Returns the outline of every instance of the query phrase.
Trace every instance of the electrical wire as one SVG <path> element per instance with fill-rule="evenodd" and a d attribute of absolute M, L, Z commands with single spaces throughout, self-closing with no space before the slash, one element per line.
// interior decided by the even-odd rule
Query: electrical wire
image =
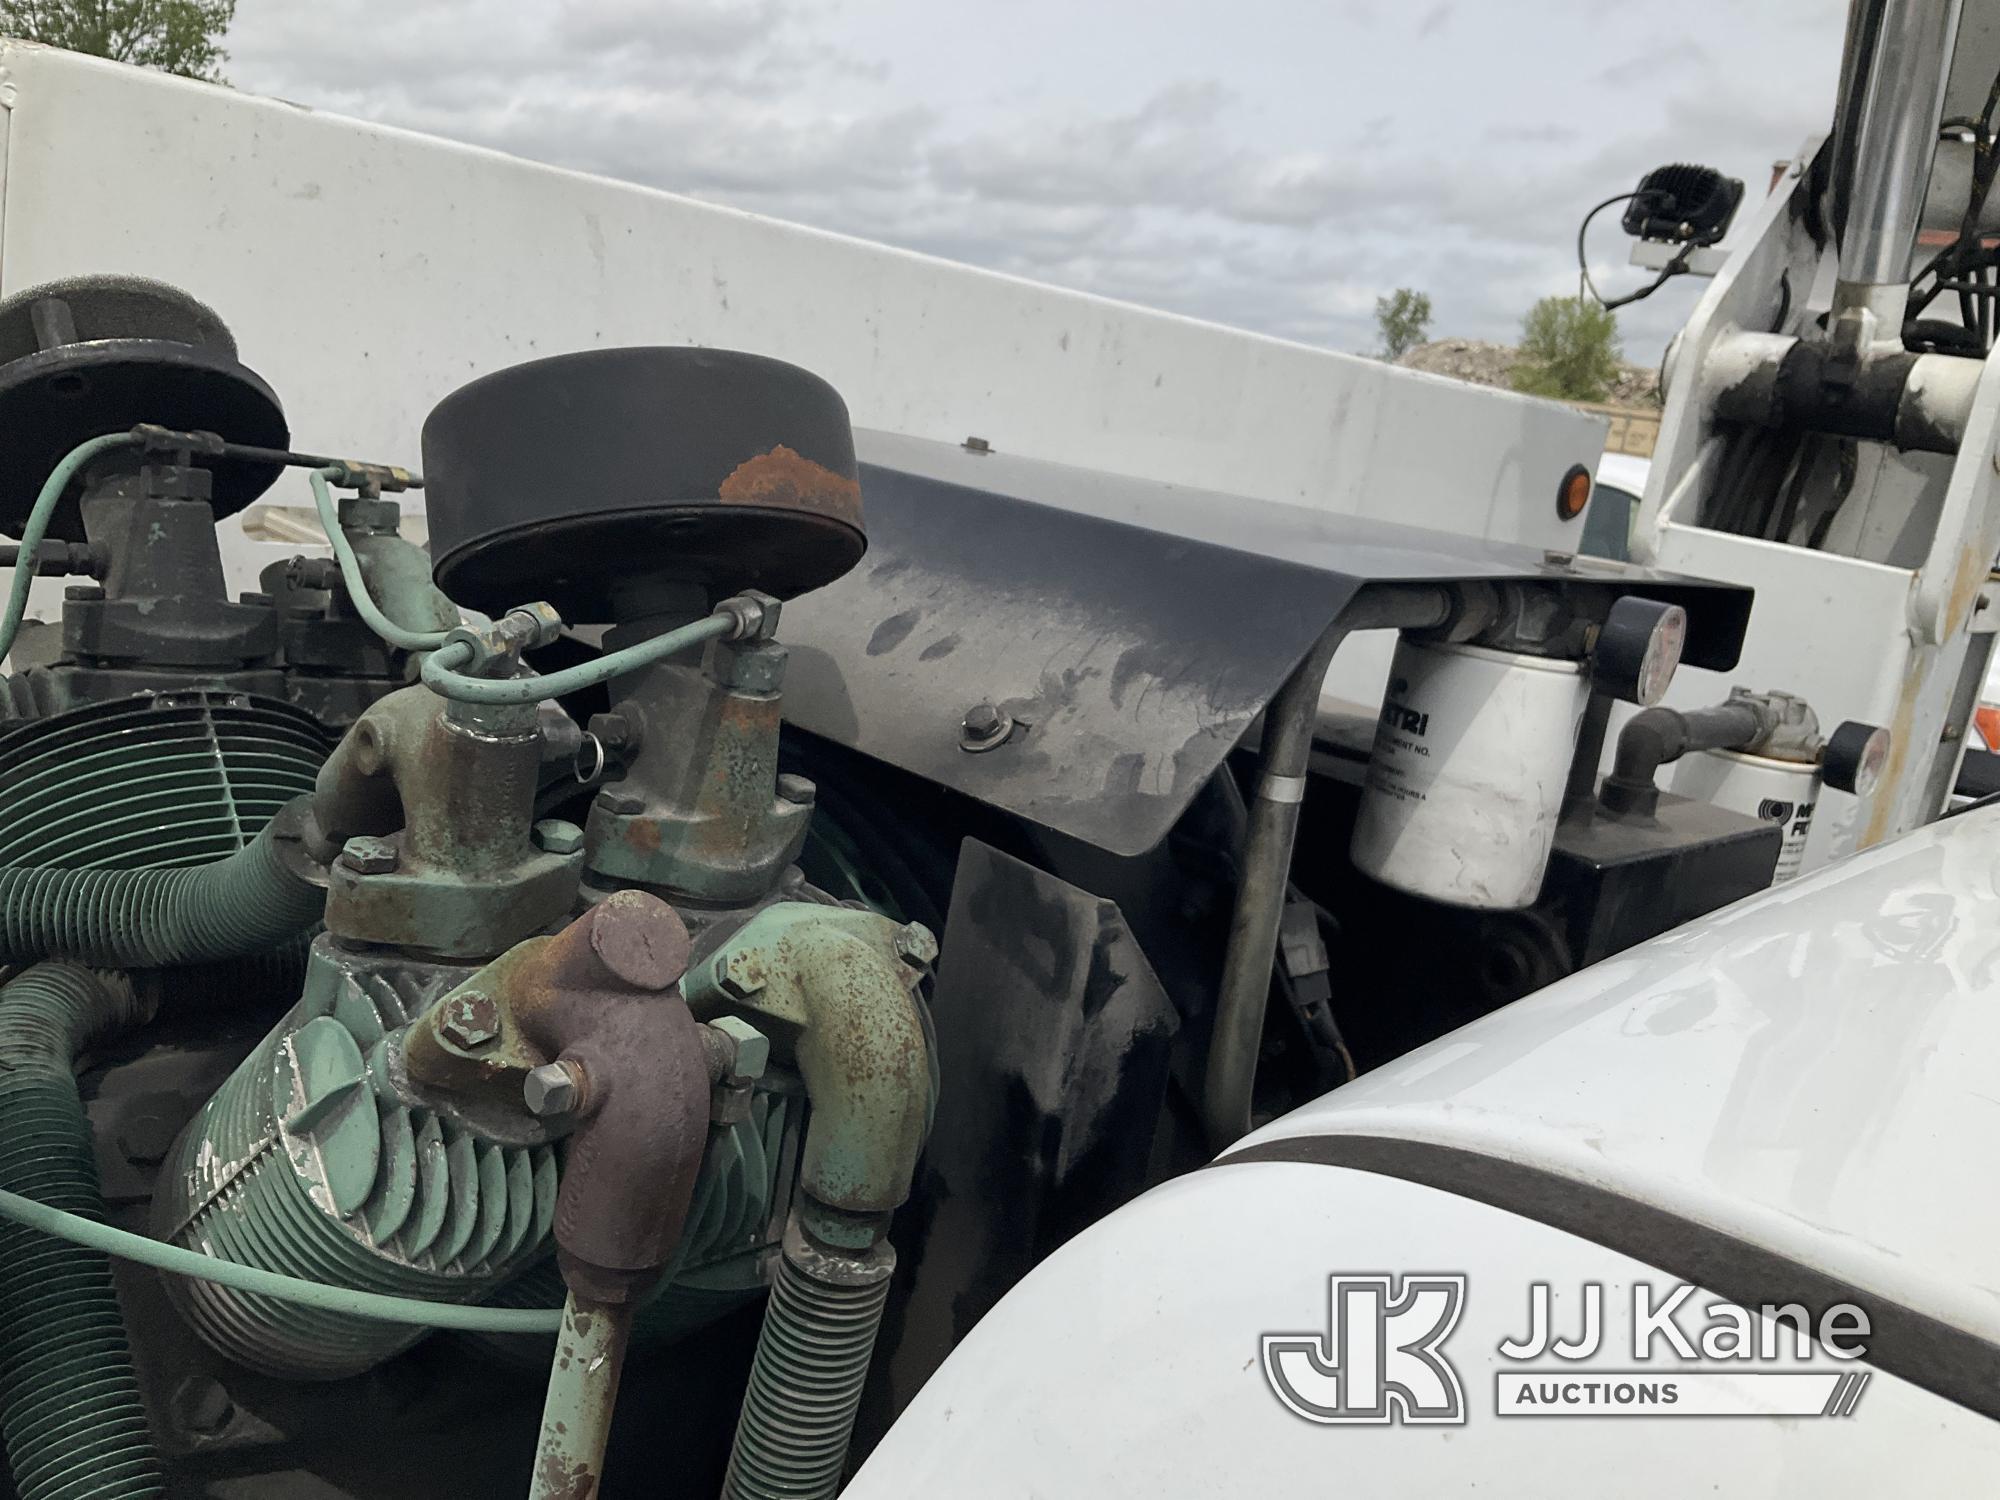
<path fill-rule="evenodd" d="M 52 514 L 75 476 L 98 456 L 121 447 L 137 446 L 139 438 L 129 431 L 90 438 L 70 451 L 52 470 L 38 494 L 21 529 L 16 564 L 4 615 L 0 617 L 0 659 L 4 659 L 12 648 L 27 607 L 30 588 L 37 571 L 36 560 Z"/>
<path fill-rule="evenodd" d="M 332 1286 L 233 1262 L 156 1240 L 57 1209 L 11 1192 L 0 1191 L 0 1217 L 42 1233 L 158 1270 L 327 1311 L 400 1324 L 486 1333 L 555 1333 L 560 1327 L 561 1309 L 509 1309 L 411 1299 Z"/>
<path fill-rule="evenodd" d="M 1627 295 L 1613 299 L 1606 299 L 1595 285 L 1588 266 L 1585 242 L 1588 228 L 1597 214 L 1607 207 L 1640 196 L 1636 189 L 1607 198 L 1590 209 L 1579 225 L 1577 237 L 1577 256 L 1582 283 L 1592 297 L 1608 312 L 1648 297 L 1672 278 L 1685 272 L 1696 245 L 1692 240 L 1685 242 L 1663 268 L 1653 282 Z"/>

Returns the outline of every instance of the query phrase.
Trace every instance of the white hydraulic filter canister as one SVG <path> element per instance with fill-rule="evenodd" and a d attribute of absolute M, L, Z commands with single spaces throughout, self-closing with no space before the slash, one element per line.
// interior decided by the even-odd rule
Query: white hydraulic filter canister
<path fill-rule="evenodd" d="M 1462 645 L 1426 643 L 1405 638 L 1398 643 L 1351 843 L 1354 866 L 1376 879 L 1406 892 L 1460 906 L 1490 909 L 1524 909 L 1537 898 L 1549 858 L 1590 682 L 1580 662 Z"/>
<path fill-rule="evenodd" d="M 1771 758 L 1734 750 L 1707 750 L 1686 755 L 1676 765 L 1672 781 L 1673 792 L 1781 826 L 1782 842 L 1772 879 L 1774 884 L 1789 881 L 1801 872 L 1812 820 L 1822 786 L 1819 763 Z"/>

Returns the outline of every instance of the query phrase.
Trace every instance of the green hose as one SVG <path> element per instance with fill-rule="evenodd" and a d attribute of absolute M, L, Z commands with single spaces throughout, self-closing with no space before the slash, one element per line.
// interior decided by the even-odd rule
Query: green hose
<path fill-rule="evenodd" d="M 212 864 L 186 868 L 98 869 L 0 867 L 0 963 L 29 962 L 56 955 L 111 967 L 161 967 L 218 961 L 260 953 L 282 944 L 322 919 L 325 892 L 285 867 L 268 826 L 246 847 Z"/>
<path fill-rule="evenodd" d="M 124 1500 L 162 1495 L 164 1487 L 105 1254 L 8 1226 L 0 1229 L 0 1430 L 19 1500 Z M 0 990 L 0 1183 L 95 1222 L 104 1216 L 90 1129 L 73 1074 L 75 1057 L 95 1041 L 139 1019 L 129 984 L 72 964 L 48 963 L 29 968 Z"/>
<path fill-rule="evenodd" d="M 0 1190 L 0 1218 L 48 1236 L 159 1270 L 265 1296 L 353 1316 L 415 1326 L 499 1334 L 553 1334 L 560 1326 L 561 1310 L 515 1309 L 443 1303 L 359 1291 L 315 1282 L 233 1262 L 121 1230 L 13 1192 Z"/>
<path fill-rule="evenodd" d="M 72 450 L 57 464 L 45 481 L 20 531 L 18 557 L 4 614 L 0 616 L 0 661 L 10 652 L 27 608 L 30 587 L 37 571 L 36 558 L 49 521 L 59 501 L 77 474 L 103 453 L 139 442 L 132 432 L 121 432 L 89 439 Z"/>

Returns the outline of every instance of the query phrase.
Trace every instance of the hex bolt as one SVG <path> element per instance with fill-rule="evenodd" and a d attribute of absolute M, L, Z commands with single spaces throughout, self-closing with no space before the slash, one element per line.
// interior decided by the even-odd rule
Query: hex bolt
<path fill-rule="evenodd" d="M 749 950 L 735 950 L 724 955 L 715 967 L 715 977 L 718 987 L 733 999 L 747 1000 L 762 990 L 766 984 L 761 961 Z"/>
<path fill-rule="evenodd" d="M 540 849 L 552 855 L 565 856 L 577 853 L 584 847 L 584 832 L 573 823 L 557 819 L 546 819 L 534 823 L 532 830 L 533 840 Z"/>
<path fill-rule="evenodd" d="M 786 802 L 801 805 L 812 805 L 816 796 L 816 786 L 810 779 L 803 776 L 787 773 L 778 776 L 776 786 L 778 798 Z"/>
<path fill-rule="evenodd" d="M 623 816 L 635 816 L 644 812 L 645 804 L 642 798 L 629 792 L 606 789 L 598 794 L 595 804 L 609 814 Z"/>
<path fill-rule="evenodd" d="M 1566 568 L 1574 564 L 1576 560 L 1576 553 L 1555 549 L 1545 549 L 1543 555 L 1544 564 L 1548 566 Z"/>
<path fill-rule="evenodd" d="M 498 1038 L 501 1028 L 501 1020 L 497 1005 L 488 995 L 477 991 L 462 991 L 445 1000 L 439 1029 L 444 1038 L 462 1048 L 475 1049 L 485 1046 Z"/>
<path fill-rule="evenodd" d="M 347 841 L 339 858 L 340 865 L 355 874 L 370 875 L 391 873 L 398 868 L 399 855 L 396 845 L 389 839 L 365 836 L 358 836 Z"/>
<path fill-rule="evenodd" d="M 525 1076 L 522 1096 L 529 1112 L 540 1119 L 573 1114 L 580 1108 L 586 1093 L 588 1081 L 582 1065 L 573 1061 L 557 1061 L 537 1067 Z"/>
<path fill-rule="evenodd" d="M 235 1414 L 234 1402 L 222 1384 L 211 1377 L 197 1377 L 184 1383 L 175 1391 L 172 1403 L 175 1415 L 183 1429 L 194 1436 L 211 1437 L 219 1434 L 228 1426 Z"/>
<path fill-rule="evenodd" d="M 895 952 L 907 963 L 914 967 L 927 968 L 935 961 L 939 951 L 936 939 L 926 926 L 912 922 L 898 929 L 894 936 Z"/>
<path fill-rule="evenodd" d="M 1005 742 L 1012 732 L 1015 720 L 992 703 L 982 702 L 968 710 L 961 721 L 960 740 L 962 749 L 975 752 L 992 749 Z"/>
<path fill-rule="evenodd" d="M 588 722 L 587 729 L 609 750 L 624 750 L 632 746 L 636 737 L 632 720 L 624 713 L 608 712 L 593 715 Z"/>
<path fill-rule="evenodd" d="M 770 1044 L 767 1036 L 748 1022 L 738 1017 L 724 1015 L 709 1023 L 709 1028 L 728 1039 L 733 1059 L 729 1071 L 730 1076 L 739 1079 L 754 1080 L 762 1077 L 768 1066 Z"/>
<path fill-rule="evenodd" d="M 157 1164 L 166 1158 L 178 1133 L 179 1119 L 161 1104 L 147 1102 L 134 1109 L 120 1121 L 116 1135 L 116 1142 L 121 1152 L 135 1165 L 148 1166 Z"/>

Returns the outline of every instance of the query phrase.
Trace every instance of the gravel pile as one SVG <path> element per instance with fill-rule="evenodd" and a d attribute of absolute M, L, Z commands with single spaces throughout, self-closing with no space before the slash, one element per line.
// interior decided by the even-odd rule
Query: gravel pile
<path fill-rule="evenodd" d="M 1511 346 L 1469 339 L 1444 339 L 1427 343 L 1405 353 L 1396 363 L 1403 366 L 1487 386 L 1510 388 L 1510 373 L 1518 358 L 1518 351 Z M 1636 407 L 1658 406 L 1658 370 L 1622 363 L 1620 374 L 1607 398 L 1608 404 Z"/>

